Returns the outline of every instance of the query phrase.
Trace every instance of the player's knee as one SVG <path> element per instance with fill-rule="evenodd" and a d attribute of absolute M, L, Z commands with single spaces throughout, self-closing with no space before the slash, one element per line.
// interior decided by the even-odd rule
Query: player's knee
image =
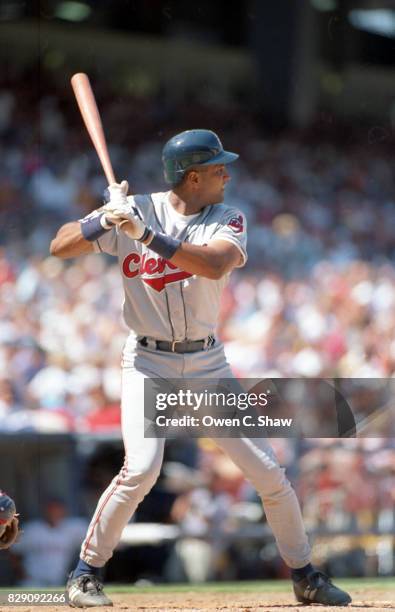
<path fill-rule="evenodd" d="M 270 501 L 276 502 L 284 496 L 288 496 L 292 489 L 291 485 L 285 474 L 285 469 L 278 466 L 278 467 L 267 472 L 260 483 L 259 492 L 262 498 L 266 503 L 270 503 Z"/>
<path fill-rule="evenodd" d="M 126 467 L 124 467 L 120 474 L 121 479 L 121 483 L 125 486 L 133 488 L 150 489 L 156 481 L 159 475 L 161 467 L 161 460 L 155 459 L 153 461 L 142 463 L 139 466 L 131 464 L 129 467 L 126 462 Z"/>

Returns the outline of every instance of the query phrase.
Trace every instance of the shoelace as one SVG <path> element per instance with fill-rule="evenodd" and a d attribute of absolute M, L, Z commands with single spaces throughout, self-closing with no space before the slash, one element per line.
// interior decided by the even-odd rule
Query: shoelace
<path fill-rule="evenodd" d="M 318 585 L 320 579 L 321 579 L 326 583 L 331 585 L 332 583 L 328 576 L 323 572 L 318 570 L 308 576 L 308 580 L 311 585 L 317 586 L 317 583 Z"/>
<path fill-rule="evenodd" d="M 92 576 L 83 576 L 81 581 L 81 585 L 83 592 L 86 592 L 90 590 L 94 590 L 95 592 L 99 593 L 103 590 L 103 586 L 97 578 L 98 577 Z M 93 586 L 89 590 L 89 583 Z"/>

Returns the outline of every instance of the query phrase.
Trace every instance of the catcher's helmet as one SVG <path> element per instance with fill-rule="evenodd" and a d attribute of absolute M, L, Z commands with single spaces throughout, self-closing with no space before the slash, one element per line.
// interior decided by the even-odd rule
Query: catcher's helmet
<path fill-rule="evenodd" d="M 233 162 L 240 156 L 231 152 L 225 151 L 219 138 L 215 133 L 209 130 L 201 129 L 194 129 L 185 131 L 172 137 L 166 144 L 163 149 L 162 160 L 164 167 L 164 175 L 166 182 L 174 186 L 180 182 L 188 168 L 197 165 L 226 164 Z"/>
<path fill-rule="evenodd" d="M 0 525 L 7 523 L 8 520 L 13 517 L 16 511 L 15 503 L 13 499 L 8 496 L 7 494 L 0 490 Z"/>

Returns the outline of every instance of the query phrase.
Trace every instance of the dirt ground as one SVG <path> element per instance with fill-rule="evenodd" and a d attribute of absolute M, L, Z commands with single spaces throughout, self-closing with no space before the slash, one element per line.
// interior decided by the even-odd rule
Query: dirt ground
<path fill-rule="evenodd" d="M 180 593 L 162 593 L 110 594 L 114 604 L 114 608 L 91 608 L 102 612 L 118 612 L 154 610 L 156 612 L 201 612 L 215 610 L 222 610 L 229 612 L 305 612 L 308 610 L 322 612 L 346 611 L 351 612 L 385 612 L 389 610 L 395 610 L 395 595 L 387 591 L 370 589 L 355 589 L 352 593 L 353 603 L 347 607 L 332 607 L 316 606 L 308 608 L 293 601 L 292 595 L 287 595 L 280 593 L 200 593 L 191 591 Z M 1 612 L 65 612 L 71 609 L 67 606 L 1 606 Z"/>

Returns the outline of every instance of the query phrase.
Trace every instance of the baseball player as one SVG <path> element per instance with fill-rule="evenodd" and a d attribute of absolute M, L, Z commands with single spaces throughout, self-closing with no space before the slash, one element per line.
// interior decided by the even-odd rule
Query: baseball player
<path fill-rule="evenodd" d="M 9 548 L 16 542 L 19 532 L 19 521 L 14 500 L 4 492 L 0 490 L 0 550 L 4 550 Z"/>
<path fill-rule="evenodd" d="M 234 378 L 221 343 L 215 335 L 221 293 L 233 269 L 246 263 L 246 221 L 241 211 L 223 204 L 226 183 L 230 180 L 226 166 L 238 158 L 237 154 L 225 151 L 217 134 L 207 130 L 197 129 L 183 132 L 170 139 L 163 150 L 164 177 L 171 191 L 129 197 L 127 181 L 109 186 L 110 200 L 105 206 L 82 219 L 62 226 L 51 244 L 51 253 L 64 259 L 87 253 L 107 253 L 117 257 L 125 291 L 124 319 L 131 331 L 124 348 L 122 363 L 122 431 L 125 449 L 125 464 L 101 497 L 82 545 L 79 563 L 69 579 L 67 589 L 70 605 L 77 607 L 112 605 L 103 590 L 99 572 L 112 555 L 124 528 L 139 504 L 155 483 L 161 468 L 165 439 L 144 438 L 143 388 L 145 378 Z M 266 439 L 240 438 L 216 438 L 217 444 L 226 451 L 258 491 L 282 557 L 291 569 L 296 597 L 300 602 L 345 605 L 351 601 L 349 595 L 334 586 L 324 574 L 315 570 L 310 563 L 310 549 L 296 495 Z"/>

